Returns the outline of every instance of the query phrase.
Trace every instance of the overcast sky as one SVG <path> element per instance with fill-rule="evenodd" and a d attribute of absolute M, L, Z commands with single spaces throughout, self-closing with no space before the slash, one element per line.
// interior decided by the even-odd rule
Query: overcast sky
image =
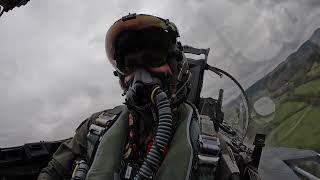
<path fill-rule="evenodd" d="M 119 18 L 131 12 L 152 14 L 167 18 L 174 22 L 180 30 L 182 43 L 204 48 L 211 47 L 209 64 L 222 68 L 233 74 L 247 87 L 266 73 L 308 39 L 316 28 L 320 27 L 320 0 L 194 0 L 128 1 L 109 0 L 73 1 L 57 0 L 53 1 L 37 0 L 32 0 L 26 5 L 4 14 L 0 19 L 0 127 L 0 147 L 19 145 L 24 143 L 45 140 L 53 140 L 67 138 L 73 135 L 75 129 L 81 121 L 95 112 L 121 104 L 123 100 L 117 80 L 112 73 L 113 69 L 107 62 L 104 49 L 104 40 L 107 29 Z M 217 86 L 213 80 L 206 87 Z"/>

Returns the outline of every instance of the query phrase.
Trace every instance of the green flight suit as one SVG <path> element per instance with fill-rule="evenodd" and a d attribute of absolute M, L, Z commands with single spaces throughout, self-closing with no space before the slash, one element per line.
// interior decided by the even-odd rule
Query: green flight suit
<path fill-rule="evenodd" d="M 191 157 L 197 153 L 196 143 L 200 129 L 199 128 L 197 120 L 192 116 L 193 112 L 192 108 L 188 104 L 184 104 L 178 108 L 178 109 L 174 116 L 174 118 L 176 133 L 170 145 L 168 156 L 165 159 L 156 176 L 156 179 L 166 179 L 172 176 L 175 180 L 182 179 L 187 175 L 191 178 L 191 167 L 187 164 L 192 164 L 193 159 Z M 53 156 L 52 160 L 49 162 L 47 167 L 42 170 L 38 178 L 42 180 L 61 179 L 69 179 L 71 178 L 73 162 L 78 159 L 86 159 L 87 149 L 87 136 L 89 127 L 102 112 L 94 114 L 86 120 L 77 128 L 75 136 L 71 139 L 68 140 L 61 145 Z M 101 170 L 107 168 L 100 168 L 101 166 L 106 167 L 105 160 L 101 160 L 101 158 L 96 157 L 102 154 L 99 151 L 102 142 L 104 141 L 102 140 L 97 151 L 95 160 L 89 172 L 89 179 L 99 179 L 100 175 L 103 174 L 110 174 L 107 176 L 101 176 L 110 178 L 114 173 L 111 167 L 107 172 L 100 172 Z M 182 159 L 188 159 L 183 169 L 173 169 L 168 166 L 176 167 L 176 158 L 186 161 Z M 111 149 L 108 145 L 103 151 L 120 151 L 123 147 L 116 145 L 117 149 Z M 123 136 L 126 136 L 126 133 L 120 134 L 116 130 L 119 139 L 124 139 Z M 109 130 L 112 131 L 113 126 L 118 126 L 116 121 L 115 123 L 106 133 L 103 139 L 106 139 L 105 136 L 108 135 Z M 113 167 L 117 166 L 119 162 L 117 160 L 107 163 L 111 163 Z M 114 158 L 107 158 L 108 154 L 104 154 L 104 159 L 116 159 Z M 189 148 L 188 154 L 183 154 L 187 148 Z M 91 178 L 92 174 L 96 174 L 95 178 Z M 104 143 L 105 144 L 110 145 L 110 142 Z M 122 129 L 127 126 L 122 125 Z M 113 138 L 112 142 L 117 142 Z M 184 119 L 189 119 L 188 122 Z M 112 156 L 115 154 L 111 152 Z"/>
<path fill-rule="evenodd" d="M 87 136 L 89 127 L 92 122 L 103 112 L 99 112 L 93 114 L 93 115 L 81 123 L 77 129 L 75 134 L 73 138 L 67 140 L 63 143 L 60 146 L 54 154 L 51 161 L 47 164 L 49 165 L 43 169 L 38 176 L 38 180 L 69 180 L 71 179 L 73 164 L 75 160 L 86 157 L 87 147 Z"/>

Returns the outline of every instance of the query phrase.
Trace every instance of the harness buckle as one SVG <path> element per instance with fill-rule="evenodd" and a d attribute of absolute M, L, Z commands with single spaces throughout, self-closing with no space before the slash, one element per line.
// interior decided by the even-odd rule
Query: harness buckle
<path fill-rule="evenodd" d="M 89 133 L 91 133 L 95 135 L 100 136 L 102 135 L 105 129 L 104 127 L 101 127 L 97 125 L 93 124 L 92 124 L 89 129 Z"/>
<path fill-rule="evenodd" d="M 200 115 L 200 120 L 201 134 L 199 134 L 199 139 L 198 137 L 199 142 L 199 146 L 198 163 L 201 165 L 213 165 L 217 166 L 219 159 L 221 150 L 220 145 L 220 141 L 216 134 L 214 127 L 213 121 L 211 120 L 209 116 L 204 115 Z"/>
<path fill-rule="evenodd" d="M 201 153 L 209 155 L 218 156 L 220 152 L 220 143 L 219 138 L 213 136 L 203 135 L 204 134 L 200 135 L 199 134 L 200 151 Z"/>
<path fill-rule="evenodd" d="M 109 115 L 101 114 L 99 116 L 95 121 L 98 126 L 101 126 L 106 127 L 115 119 L 117 115 L 113 115 L 107 114 Z"/>

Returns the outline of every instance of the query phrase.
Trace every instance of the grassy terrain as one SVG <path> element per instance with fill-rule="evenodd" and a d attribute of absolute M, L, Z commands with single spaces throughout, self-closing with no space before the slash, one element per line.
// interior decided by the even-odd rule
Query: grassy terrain
<path fill-rule="evenodd" d="M 250 125 L 248 134 L 250 139 L 254 138 L 254 133 L 259 132 L 267 134 L 267 144 L 277 146 L 292 147 L 296 148 L 311 149 L 320 152 L 320 73 L 320 66 L 316 62 L 309 71 L 304 73 L 298 72 L 285 84 L 278 88 L 273 92 L 270 95 L 275 104 L 276 108 L 275 112 L 267 117 L 262 117 L 254 112 L 252 115 L 254 120 Z M 269 118 L 267 122 L 265 118 Z"/>
<path fill-rule="evenodd" d="M 312 81 L 311 81 L 307 83 L 302 85 L 295 89 L 295 95 L 311 96 L 315 96 L 315 97 L 320 94 L 320 79 Z"/>
<path fill-rule="evenodd" d="M 320 75 L 320 68 L 319 64 L 317 64 L 315 63 L 311 69 L 307 74 L 307 76 L 315 76 Z"/>
<path fill-rule="evenodd" d="M 320 151 L 320 132 L 319 123 L 320 111 L 320 107 L 316 107 L 309 105 L 298 112 L 287 118 L 269 134 L 267 142 L 273 145 L 279 145 L 289 147 L 294 147 L 308 149 L 312 149 Z"/>

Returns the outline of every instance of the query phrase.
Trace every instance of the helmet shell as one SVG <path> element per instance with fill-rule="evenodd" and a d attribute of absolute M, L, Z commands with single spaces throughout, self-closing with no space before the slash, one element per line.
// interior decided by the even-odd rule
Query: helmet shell
<path fill-rule="evenodd" d="M 168 20 L 163 19 L 159 17 L 150 15 L 142 14 L 130 14 L 128 15 L 123 17 L 117 21 L 111 26 L 107 32 L 105 40 L 105 48 L 108 59 L 110 62 L 114 67 L 120 74 L 124 74 L 121 72 L 117 66 L 117 62 L 115 56 L 115 46 L 117 38 L 122 32 L 129 30 L 141 30 L 146 28 L 150 28 L 152 27 L 164 29 L 164 30 L 173 32 L 175 37 L 175 38 L 180 36 L 176 27 L 173 23 Z"/>

